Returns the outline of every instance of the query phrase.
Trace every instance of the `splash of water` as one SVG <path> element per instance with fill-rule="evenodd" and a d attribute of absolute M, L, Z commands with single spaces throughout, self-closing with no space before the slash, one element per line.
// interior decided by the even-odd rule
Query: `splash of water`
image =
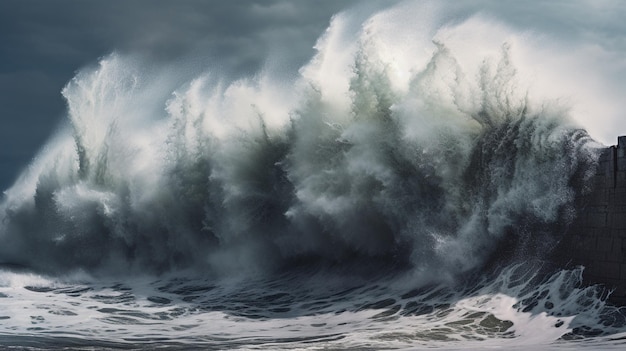
<path fill-rule="evenodd" d="M 533 99 L 514 64 L 515 39 L 500 43 L 497 53 L 464 62 L 447 46 L 456 29 L 447 27 L 432 35 L 401 42 L 390 40 L 398 28 L 389 25 L 394 12 L 376 14 L 355 31 L 348 15 L 337 15 L 316 47 L 318 52 L 295 82 L 276 82 L 268 75 L 226 83 L 206 73 L 183 85 L 170 79 L 172 67 L 160 72 L 150 71 L 134 60 L 114 54 L 102 60 L 96 68 L 83 70 L 64 89 L 70 125 L 51 141 L 17 183 L 8 191 L 0 209 L 1 261 L 48 272 L 59 272 L 77 268 L 109 273 L 135 271 L 161 272 L 169 269 L 194 267 L 220 274 L 247 271 L 269 271 L 304 262 L 339 264 L 368 261 L 414 269 L 426 281 L 450 277 L 479 267 L 496 255 L 513 255 L 548 252 L 575 215 L 573 199 L 593 173 L 596 154 L 592 139 L 569 119 L 567 108 L 554 102 Z"/>

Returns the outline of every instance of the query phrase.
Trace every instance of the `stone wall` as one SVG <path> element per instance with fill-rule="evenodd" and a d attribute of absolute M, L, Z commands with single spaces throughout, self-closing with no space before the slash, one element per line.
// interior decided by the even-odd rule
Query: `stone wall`
<path fill-rule="evenodd" d="M 589 194 L 578 199 L 580 211 L 578 218 L 569 229 L 559 250 L 568 264 L 575 265 L 583 264 L 586 268 L 583 277 L 586 283 L 601 283 L 615 289 L 612 295 L 612 300 L 620 304 L 626 304 L 626 136 L 618 137 L 618 145 L 603 150 L 593 184 L 593 191 Z"/>

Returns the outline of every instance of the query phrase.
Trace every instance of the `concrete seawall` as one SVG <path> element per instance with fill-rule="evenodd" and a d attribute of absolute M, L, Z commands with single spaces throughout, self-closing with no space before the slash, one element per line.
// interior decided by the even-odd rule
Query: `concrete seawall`
<path fill-rule="evenodd" d="M 593 180 L 593 189 L 590 194 L 584 195 L 578 199 L 579 214 L 576 220 L 569 228 L 557 253 L 569 265 L 582 265 L 586 267 L 583 276 L 586 283 L 601 283 L 610 288 L 615 289 L 611 297 L 612 301 L 622 305 L 626 305 L 626 136 L 618 137 L 618 145 L 603 149 L 600 158 L 596 175 Z"/>

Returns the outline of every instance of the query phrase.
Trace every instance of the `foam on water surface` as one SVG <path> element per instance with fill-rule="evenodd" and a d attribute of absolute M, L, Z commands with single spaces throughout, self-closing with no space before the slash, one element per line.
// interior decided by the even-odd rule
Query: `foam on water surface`
<path fill-rule="evenodd" d="M 560 271 L 540 281 L 519 265 L 505 270 L 500 276 L 518 277 L 514 280 L 500 279 L 463 287 L 434 286 L 410 288 L 411 282 L 406 277 L 368 282 L 337 279 L 327 272 L 313 272 L 310 278 L 288 275 L 279 278 L 221 282 L 197 278 L 134 279 L 123 283 L 90 279 L 86 277 L 63 280 L 46 278 L 32 274 L 3 272 L 0 303 L 2 344 L 38 347 L 85 347 L 89 346 L 150 348 L 156 344 L 173 348 L 288 348 L 311 349 L 327 348 L 382 349 L 440 348 L 444 349 L 513 348 L 551 349 L 589 347 L 619 348 L 625 345 L 619 340 L 626 335 L 625 316 L 618 310 L 606 305 L 596 295 L 602 291 L 597 288 L 578 288 L 580 271 Z M 605 324 L 608 318 L 621 318 L 621 323 Z M 325 279 L 330 283 L 321 287 L 318 279 Z"/>

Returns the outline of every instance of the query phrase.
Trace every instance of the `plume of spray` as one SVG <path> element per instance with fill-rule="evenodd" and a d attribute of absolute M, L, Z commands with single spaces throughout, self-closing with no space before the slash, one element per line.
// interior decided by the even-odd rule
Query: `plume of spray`
<path fill-rule="evenodd" d="M 110 273 L 155 272 L 190 267 L 221 274 L 279 269 L 297 262 L 345 263 L 369 261 L 412 268 L 426 279 L 449 277 L 484 265 L 505 242 L 517 252 L 547 252 L 558 239 L 558 232 L 576 216 L 573 204 L 576 193 L 593 174 L 597 144 L 569 119 L 567 108 L 553 102 L 532 100 L 514 65 L 515 39 L 503 42 L 480 58 L 463 61 L 445 42 L 456 27 L 445 27 L 435 33 L 392 25 L 402 11 L 398 8 L 372 16 L 355 31 L 348 14 L 337 15 L 316 46 L 317 53 L 295 82 L 276 82 L 268 75 L 226 83 L 207 72 L 182 85 L 168 73 L 147 71 L 135 60 L 114 54 L 102 60 L 96 68 L 81 72 L 62 91 L 68 103 L 69 127 L 53 138 L 17 183 L 8 191 L 0 209 L 0 261 L 51 272 L 79 269 Z"/>

